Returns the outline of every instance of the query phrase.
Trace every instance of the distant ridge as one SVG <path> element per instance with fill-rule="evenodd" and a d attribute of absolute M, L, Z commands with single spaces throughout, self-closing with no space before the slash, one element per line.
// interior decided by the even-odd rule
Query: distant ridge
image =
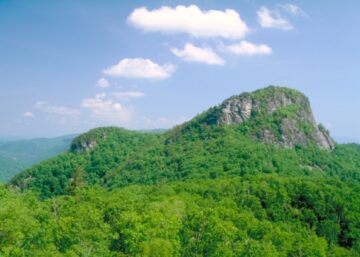
<path fill-rule="evenodd" d="M 0 181 L 7 182 L 12 177 L 23 170 L 43 160 L 50 158 L 68 150 L 71 142 L 76 135 L 67 135 L 59 137 L 51 138 L 19 139 L 16 140 L 4 139 L 4 141 L 0 141 Z"/>

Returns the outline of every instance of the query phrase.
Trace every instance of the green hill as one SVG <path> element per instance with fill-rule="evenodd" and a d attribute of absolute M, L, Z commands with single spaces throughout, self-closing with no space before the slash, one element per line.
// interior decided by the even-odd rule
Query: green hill
<path fill-rule="evenodd" d="M 12 177 L 23 170 L 41 161 L 57 155 L 68 150 L 70 144 L 75 135 L 69 135 L 55 138 L 44 138 L 24 140 L 7 141 L 5 140 L 0 142 L 0 181 L 6 182 Z"/>
<path fill-rule="evenodd" d="M 94 129 L 74 139 L 71 145 L 70 152 L 46 161 L 20 174 L 11 181 L 11 185 L 24 189 L 28 188 L 39 192 L 43 198 L 67 193 L 68 184 L 78 167 L 84 170 L 84 179 L 88 185 L 100 185 L 109 188 L 122 187 L 133 184 L 151 184 L 168 181 L 243 175 L 247 174 L 270 173 L 292 176 L 334 177 L 344 180 L 360 180 L 360 152 L 357 147 L 349 145 L 335 145 L 325 129 L 315 123 L 307 97 L 292 89 L 276 87 L 269 87 L 264 89 L 231 97 L 218 106 L 211 108 L 190 121 L 164 133 L 158 134 L 130 131 L 115 127 Z"/>
<path fill-rule="evenodd" d="M 160 134 L 156 133 L 137 132 L 114 127 L 94 129 L 77 137 L 72 141 L 69 151 L 34 166 L 13 178 L 8 185 L 9 190 L 2 189 L 0 193 L 3 209 L 0 209 L 0 218 L 8 220 L 0 228 L 0 249 L 0 253 L 18 253 L 23 256 L 96 256 L 360 256 L 360 146 L 355 144 L 342 145 L 334 143 L 326 129 L 315 122 L 308 99 L 298 91 L 286 88 L 272 86 L 253 92 L 234 96 L 200 114 L 190 121 Z"/>

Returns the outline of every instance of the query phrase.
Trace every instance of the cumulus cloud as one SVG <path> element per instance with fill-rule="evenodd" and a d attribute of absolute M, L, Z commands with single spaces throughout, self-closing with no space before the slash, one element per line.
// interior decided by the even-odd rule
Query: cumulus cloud
<path fill-rule="evenodd" d="M 116 98 L 123 99 L 123 100 L 127 100 L 133 98 L 139 98 L 144 96 L 145 94 L 143 92 L 137 91 L 127 91 L 123 92 L 115 92 L 111 94 Z"/>
<path fill-rule="evenodd" d="M 106 88 L 110 86 L 110 84 L 107 79 L 103 78 L 100 78 L 97 82 L 97 86 L 98 86 L 102 88 Z"/>
<path fill-rule="evenodd" d="M 35 116 L 34 113 L 27 111 L 28 112 L 24 112 L 23 115 L 24 117 L 29 118 L 33 118 Z"/>
<path fill-rule="evenodd" d="M 165 79 L 170 77 L 175 70 L 175 67 L 171 64 L 160 65 L 155 63 L 148 59 L 139 58 L 129 59 L 131 58 L 126 58 L 121 60 L 118 64 L 111 66 L 104 70 L 103 73 L 109 76 L 119 77 L 134 78 L 157 79 Z"/>
<path fill-rule="evenodd" d="M 97 121 L 104 122 L 108 122 L 114 124 L 122 124 L 129 121 L 132 117 L 133 113 L 130 109 L 126 108 L 119 103 L 107 98 L 107 96 L 104 92 L 100 94 L 98 94 L 93 98 L 87 98 L 82 100 L 81 107 L 90 110 L 93 118 Z"/>
<path fill-rule="evenodd" d="M 293 28 L 292 24 L 287 20 L 280 15 L 276 10 L 269 10 L 269 9 L 265 7 L 261 7 L 257 12 L 258 20 L 262 28 L 275 28 L 285 30 L 292 30 Z"/>
<path fill-rule="evenodd" d="M 203 48 L 197 47 L 189 43 L 184 46 L 184 49 L 179 49 L 173 48 L 171 49 L 172 53 L 188 62 L 192 62 L 205 63 L 211 65 L 221 65 L 225 64 L 225 61 L 210 48 Z"/>
<path fill-rule="evenodd" d="M 272 53 L 272 50 L 268 45 L 264 44 L 258 44 L 258 45 L 245 41 L 241 41 L 240 43 L 223 46 L 221 47 L 223 51 L 226 51 L 236 55 L 268 55 Z"/>
<path fill-rule="evenodd" d="M 306 14 L 299 6 L 289 3 L 285 4 L 279 4 L 278 6 L 284 11 L 294 16 L 306 16 Z"/>
<path fill-rule="evenodd" d="M 138 8 L 133 11 L 128 18 L 128 22 L 136 27 L 148 32 L 179 33 L 186 33 L 196 37 L 220 37 L 228 39 L 239 39 L 244 37 L 249 30 L 246 24 L 235 10 L 227 9 L 225 11 L 217 10 L 211 10 L 205 11 L 194 5 L 187 6 L 179 5 L 174 8 L 165 6 L 158 8 L 160 9 L 149 10 L 145 7 Z"/>

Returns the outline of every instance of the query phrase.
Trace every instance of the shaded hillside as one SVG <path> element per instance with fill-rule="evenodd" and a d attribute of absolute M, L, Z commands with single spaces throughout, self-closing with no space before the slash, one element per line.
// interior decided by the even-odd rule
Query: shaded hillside
<path fill-rule="evenodd" d="M 8 181 L 12 177 L 23 170 L 24 168 L 28 168 L 34 164 L 46 159 L 50 158 L 68 150 L 70 144 L 75 135 L 68 135 L 64 136 L 55 138 L 45 138 L 25 140 L 8 141 L 4 141 L 0 142 L 0 181 Z"/>
<path fill-rule="evenodd" d="M 25 166 L 23 165 L 19 162 L 10 158 L 5 157 L 0 155 L 0 181 L 5 182 L 9 181 L 13 176 L 25 169 Z"/>

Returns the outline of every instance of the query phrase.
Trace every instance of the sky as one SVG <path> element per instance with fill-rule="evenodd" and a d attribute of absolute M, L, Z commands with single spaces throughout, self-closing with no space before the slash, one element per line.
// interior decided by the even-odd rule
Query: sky
<path fill-rule="evenodd" d="M 0 136 L 23 137 L 50 137 L 83 132 L 95 127 L 112 125 L 133 129 L 170 128 L 189 119 L 233 95 L 251 91 L 270 85 L 279 85 L 298 89 L 309 97 L 317 121 L 325 125 L 336 138 L 360 139 L 360 100 L 360 34 L 357 30 L 360 26 L 360 1 L 311 0 L 295 1 L 224 0 L 220 1 L 136 1 L 24 0 L 0 0 Z"/>

